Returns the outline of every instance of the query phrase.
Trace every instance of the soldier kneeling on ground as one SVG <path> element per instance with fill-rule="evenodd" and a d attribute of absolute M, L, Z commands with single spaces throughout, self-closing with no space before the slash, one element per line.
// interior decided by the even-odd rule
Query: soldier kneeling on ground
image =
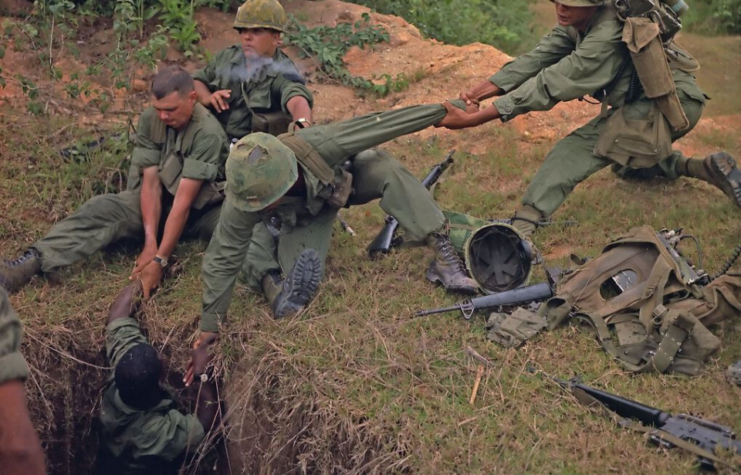
<path fill-rule="evenodd" d="M 140 301 L 141 283 L 137 281 L 124 289 L 110 307 L 106 328 L 106 354 L 114 370 L 104 394 L 99 417 L 101 429 L 101 447 L 94 473 L 102 475 L 144 473 L 175 474 L 190 456 L 195 455 L 207 434 L 217 426 L 219 419 L 219 403 L 216 385 L 213 379 L 205 376 L 210 357 L 204 348 L 193 350 L 193 371 L 200 384 L 195 415 L 186 415 L 178 410 L 171 394 L 161 386 L 164 375 L 163 365 L 156 351 L 141 333 L 138 322 L 132 316 L 136 314 Z"/>
<path fill-rule="evenodd" d="M 428 245 L 435 253 L 426 273 L 428 280 L 441 283 L 448 291 L 474 294 L 479 290 L 450 242 L 443 213 L 422 183 L 388 153 L 372 147 L 438 123 L 446 114 L 445 106 L 438 104 L 417 106 L 381 113 L 374 113 L 333 124 L 316 126 L 276 137 L 255 133 L 241 139 L 232 149 L 227 165 L 227 195 L 219 224 L 204 258 L 202 276 L 204 289 L 201 334 L 195 346 L 214 339 L 228 310 L 237 275 L 244 261 L 247 280 L 251 287 L 265 295 L 271 303 L 274 318 L 291 317 L 301 312 L 317 291 L 330 245 L 334 222 L 340 207 L 364 204 L 380 198 L 380 207 L 388 214 L 396 218 L 404 230 L 404 241 Z M 280 222 L 277 244 L 265 223 Z"/>

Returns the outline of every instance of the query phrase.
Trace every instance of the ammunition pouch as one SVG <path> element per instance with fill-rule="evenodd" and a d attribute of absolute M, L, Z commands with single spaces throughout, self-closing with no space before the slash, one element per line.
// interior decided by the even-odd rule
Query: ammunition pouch
<path fill-rule="evenodd" d="M 487 338 L 507 348 L 515 348 L 520 346 L 546 328 L 546 319 L 524 308 L 518 308 L 510 315 L 495 312 L 491 314 L 487 321 L 486 327 L 488 331 Z"/>
<path fill-rule="evenodd" d="M 625 116 L 641 104 L 639 103 L 626 105 L 617 109 L 608 119 L 604 130 L 594 148 L 594 154 L 600 157 L 607 158 L 624 166 L 629 166 L 633 168 L 649 168 L 655 165 L 672 154 L 672 146 L 671 133 L 667 122 L 656 104 L 652 102 L 646 115 L 642 118 L 632 119 Z"/>
<path fill-rule="evenodd" d="M 558 284 L 557 294 L 542 306 L 539 313 L 547 318 L 548 328 L 553 328 L 570 319 L 591 328 L 606 351 L 629 371 L 644 372 L 679 373 L 695 376 L 702 371 L 705 360 L 719 348 L 721 342 L 708 330 L 707 326 L 741 314 L 741 273 L 729 274 L 702 288 L 684 283 L 682 266 L 686 265 L 675 260 L 649 226 L 634 229 L 605 248 L 602 254 L 571 271 Z"/>
<path fill-rule="evenodd" d="M 293 120 L 291 116 L 282 111 L 270 112 L 261 112 L 251 108 L 252 116 L 252 132 L 261 132 L 276 136 L 283 134 L 289 131 L 289 127 Z"/>
<path fill-rule="evenodd" d="M 340 163 L 330 164 L 307 142 L 292 132 L 279 135 L 281 142 L 293 151 L 298 161 L 312 173 L 319 180 L 323 187 L 317 195 L 323 198 L 330 207 L 341 208 L 346 205 L 353 190 L 352 186 L 353 178 L 352 174 L 344 167 Z"/>

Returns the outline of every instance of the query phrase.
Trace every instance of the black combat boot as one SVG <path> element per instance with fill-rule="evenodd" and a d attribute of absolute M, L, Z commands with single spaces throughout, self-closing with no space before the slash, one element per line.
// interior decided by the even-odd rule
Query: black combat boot
<path fill-rule="evenodd" d="M 737 166 L 736 161 L 727 152 L 718 152 L 708 156 L 703 159 L 688 159 L 685 164 L 684 169 L 677 170 L 683 175 L 699 179 L 707 182 L 717 187 L 733 200 L 735 205 L 741 207 L 741 171 Z"/>
<path fill-rule="evenodd" d="M 274 319 L 279 319 L 295 316 L 302 312 L 305 307 L 315 295 L 318 289 L 321 278 L 321 261 L 317 252 L 313 249 L 306 249 L 300 255 L 290 273 L 282 280 L 277 272 L 270 272 L 262 279 L 262 286 L 266 296 L 271 304 Z"/>
<path fill-rule="evenodd" d="M 433 233 L 428 236 L 427 241 L 428 246 L 434 249 L 435 255 L 426 273 L 426 278 L 433 283 L 437 282 L 443 285 L 447 291 L 468 294 L 477 294 L 479 289 L 477 284 L 469 275 L 462 260 L 458 255 L 447 235 L 438 233 Z"/>
<path fill-rule="evenodd" d="M 732 384 L 737 386 L 741 386 L 741 361 L 737 361 L 736 363 L 728 367 L 725 375 L 728 382 Z"/>
<path fill-rule="evenodd" d="M 41 273 L 41 264 L 38 253 L 35 249 L 30 249 L 21 256 L 14 260 L 9 260 L 3 259 L 0 263 L 0 284 L 9 292 L 15 292 L 27 284 L 33 276 Z"/>

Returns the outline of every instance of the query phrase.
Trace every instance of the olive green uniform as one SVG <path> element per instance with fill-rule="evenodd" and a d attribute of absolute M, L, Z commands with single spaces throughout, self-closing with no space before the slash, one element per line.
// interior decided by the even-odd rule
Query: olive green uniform
<path fill-rule="evenodd" d="M 226 315 L 237 275 L 246 254 L 247 277 L 251 286 L 260 290 L 260 281 L 267 271 L 272 269 L 290 271 L 302 251 L 308 248 L 315 249 L 323 262 L 328 252 L 337 210 L 325 202 L 333 193 L 300 161 L 306 189 L 304 196 L 284 196 L 278 207 L 271 211 L 249 212 L 240 209 L 232 203 L 233 197 L 227 194 L 219 224 L 204 258 L 202 276 L 204 288 L 201 330 L 216 332 L 221 319 Z M 335 171 L 352 158 L 353 190 L 347 205 L 363 204 L 380 197 L 380 206 L 386 213 L 395 217 L 404 229 L 406 241 L 420 241 L 444 226 L 444 216 L 432 197 L 419 180 L 388 154 L 371 148 L 405 134 L 416 132 L 440 121 L 447 113 L 442 104 L 410 107 L 388 112 L 370 114 L 338 123 L 298 130 L 295 135 L 310 146 Z M 261 223 L 276 215 L 282 223 L 276 251 L 273 239 Z M 280 136 L 285 145 L 290 139 Z"/>
<path fill-rule="evenodd" d="M 27 365 L 19 350 L 22 330 L 20 322 L 17 317 L 10 304 L 7 293 L 4 288 L 0 285 L 0 385 L 8 381 L 20 379 L 25 380 L 29 373 Z"/>
<path fill-rule="evenodd" d="M 154 108 L 148 108 L 141 115 L 138 126 L 137 143 L 132 153 L 132 168 L 139 170 L 158 165 L 160 179 L 164 188 L 163 197 L 163 218 L 166 214 L 181 178 L 205 181 L 190 213 L 182 236 L 210 239 L 219 217 L 220 206 L 217 188 L 224 180 L 224 165 L 228 155 L 228 147 L 225 134 L 218 122 L 202 105 L 196 104 L 192 118 L 184 130 L 179 132 L 165 125 L 160 121 Z M 143 240 L 144 232 L 140 201 L 139 184 L 126 191 L 116 194 L 106 194 L 93 197 L 74 213 L 54 226 L 46 236 L 32 246 L 40 255 L 43 272 L 50 272 L 88 257 L 105 246 L 123 239 Z M 140 180 L 139 175 L 129 179 Z"/>
<path fill-rule="evenodd" d="M 146 410 L 135 409 L 122 401 L 112 374 L 109 384 L 104 394 L 99 417 L 101 425 L 101 441 L 115 460 L 115 473 L 167 473 L 172 467 L 173 462 L 180 458 L 188 449 L 192 454 L 205 437 L 205 430 L 195 415 L 184 415 L 175 408 L 175 404 L 169 394 L 154 407 Z M 142 334 L 136 320 L 127 317 L 114 320 L 106 327 L 106 353 L 112 367 L 115 368 L 123 355 L 134 346 L 143 343 L 148 343 Z"/>
<path fill-rule="evenodd" d="M 294 97 L 304 97 L 312 107 L 313 97 L 304 84 L 304 80 L 290 59 L 279 49 L 272 58 L 252 60 L 249 67 L 241 46 L 235 45 L 222 50 L 206 67 L 195 72 L 193 78 L 205 84 L 212 93 L 219 90 L 230 90 L 230 96 L 226 101 L 229 108 L 220 112 L 212 111 L 225 130 L 229 139 L 238 139 L 253 132 L 253 113 L 269 113 L 282 112 L 288 114 L 286 103 Z"/>
<path fill-rule="evenodd" d="M 607 119 L 621 108 L 625 108 L 625 118 L 632 120 L 644 120 L 651 108 L 651 101 L 642 94 L 633 102 L 626 103 L 634 70 L 626 45 L 622 42 L 623 26 L 612 9 L 606 6 L 597 13 L 584 34 L 571 27 L 557 26 L 531 51 L 506 64 L 490 81 L 507 93 L 493 102 L 505 122 L 530 111 L 549 110 L 558 103 L 590 95 L 612 107 L 601 115 L 576 130 L 556 144 L 531 182 L 521 203 L 534 207 L 546 217 L 551 215 L 563 202 L 576 185 L 594 173 L 615 162 L 592 153 L 599 138 L 604 131 Z M 680 138 L 693 128 L 701 116 L 705 98 L 690 74 L 677 68 L 670 62 L 680 102 L 690 124 L 689 128 L 672 134 L 672 141 Z M 671 156 L 660 161 L 649 173 L 677 179 L 677 165 L 687 159 L 676 150 Z M 620 169 L 623 174 L 636 174 L 630 170 Z"/>

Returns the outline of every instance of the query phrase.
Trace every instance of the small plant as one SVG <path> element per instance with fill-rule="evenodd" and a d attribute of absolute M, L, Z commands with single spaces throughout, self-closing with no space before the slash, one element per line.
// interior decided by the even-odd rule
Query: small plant
<path fill-rule="evenodd" d="M 309 28 L 301 24 L 292 16 L 289 28 L 285 38 L 287 43 L 298 46 L 303 57 L 314 56 L 318 62 L 321 70 L 328 76 L 350 86 L 369 91 L 374 94 L 382 97 L 394 92 L 405 90 L 408 86 L 408 81 L 402 73 L 393 78 L 389 73 L 379 76 L 386 81 L 378 85 L 365 78 L 353 76 L 347 69 L 342 56 L 353 46 L 362 48 L 391 40 L 389 34 L 381 25 L 371 25 L 371 19 L 369 13 L 363 13 L 361 20 L 356 21 L 354 25 L 349 23 L 342 23 L 334 27 L 325 26 Z"/>
<path fill-rule="evenodd" d="M 187 56 L 191 56 L 195 51 L 195 43 L 199 42 L 201 37 L 197 30 L 197 24 L 194 18 L 194 6 L 192 2 L 189 4 L 183 0 L 160 0 L 160 12 L 159 17 L 162 21 L 164 26 L 169 30 L 171 36 L 177 43 L 179 49 Z"/>

